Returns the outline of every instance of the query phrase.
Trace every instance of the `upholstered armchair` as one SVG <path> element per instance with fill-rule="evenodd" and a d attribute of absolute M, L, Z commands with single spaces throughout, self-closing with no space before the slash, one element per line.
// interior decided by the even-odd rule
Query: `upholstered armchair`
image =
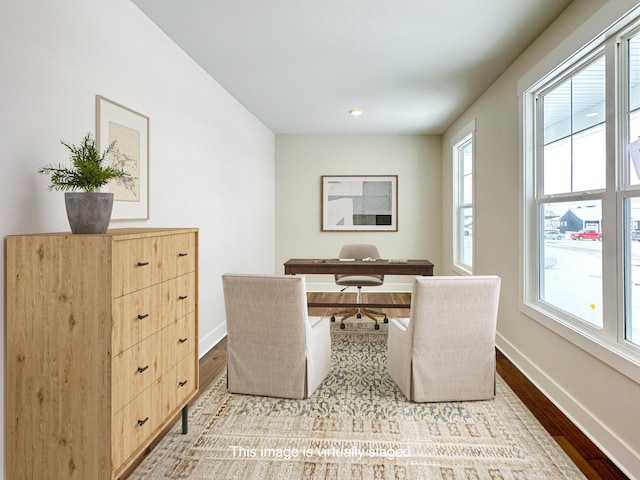
<path fill-rule="evenodd" d="M 495 394 L 495 338 L 500 285 L 500 278 L 496 276 L 427 276 L 414 279 L 410 313 L 410 318 L 391 320 L 389 326 L 387 364 L 388 373 L 408 399 L 415 402 L 427 402 L 481 400 L 493 398 Z"/>
<path fill-rule="evenodd" d="M 305 279 L 301 276 L 226 274 L 222 276 L 227 324 L 227 382 L 229 391 L 237 393 L 288 398 L 308 398 L 331 370 L 331 346 L 329 318 L 308 317 Z"/>

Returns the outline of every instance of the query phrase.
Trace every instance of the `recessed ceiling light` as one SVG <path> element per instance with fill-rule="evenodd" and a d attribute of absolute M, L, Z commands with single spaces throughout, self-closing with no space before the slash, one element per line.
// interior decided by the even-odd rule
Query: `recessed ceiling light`
<path fill-rule="evenodd" d="M 352 116 L 358 116 L 362 114 L 363 112 L 362 110 L 358 109 L 350 109 L 349 112 Z"/>
<path fill-rule="evenodd" d="M 586 117 L 591 118 L 599 115 L 598 114 L 597 112 L 590 112 L 585 115 Z"/>

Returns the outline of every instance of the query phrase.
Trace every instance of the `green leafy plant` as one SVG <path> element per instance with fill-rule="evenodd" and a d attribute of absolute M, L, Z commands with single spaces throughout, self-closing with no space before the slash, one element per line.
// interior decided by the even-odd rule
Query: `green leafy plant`
<path fill-rule="evenodd" d="M 71 145 L 61 141 L 63 145 L 69 149 L 72 164 L 70 168 L 60 165 L 56 166 L 48 165 L 39 169 L 38 173 L 51 175 L 51 183 L 48 188 L 49 190 L 66 191 L 73 191 L 78 190 L 88 192 L 95 192 L 112 180 L 129 178 L 129 174 L 113 167 L 105 162 L 108 155 L 114 151 L 116 142 L 112 142 L 101 155 L 91 134 L 89 132 L 78 145 Z"/>

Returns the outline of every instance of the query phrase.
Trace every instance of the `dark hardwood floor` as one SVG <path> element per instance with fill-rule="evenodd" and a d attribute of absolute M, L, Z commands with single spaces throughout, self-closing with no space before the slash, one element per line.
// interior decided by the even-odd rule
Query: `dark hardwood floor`
<path fill-rule="evenodd" d="M 589 480 L 628 480 L 627 476 L 617 468 L 595 444 L 583 433 L 538 389 L 497 349 L 497 371 L 513 391 Z"/>
<path fill-rule="evenodd" d="M 594 444 L 497 349 L 497 371 L 508 385 L 589 480 L 630 480 L 606 456 L 598 447 Z M 202 393 L 214 378 L 222 371 L 226 364 L 226 337 L 200 359 L 200 393 Z M 363 301 L 375 303 L 410 303 L 410 293 L 363 293 Z M 326 302 L 335 301 L 336 293 L 309 293 L 309 302 Z M 390 317 L 408 316 L 409 308 L 385 309 L 385 313 Z M 309 315 L 331 315 L 334 309 L 326 308 L 310 308 Z M 355 293 L 341 298 L 346 303 L 355 302 Z M 122 479 L 126 478 L 135 467 L 134 465 Z M 151 451 L 155 443 L 147 451 Z"/>

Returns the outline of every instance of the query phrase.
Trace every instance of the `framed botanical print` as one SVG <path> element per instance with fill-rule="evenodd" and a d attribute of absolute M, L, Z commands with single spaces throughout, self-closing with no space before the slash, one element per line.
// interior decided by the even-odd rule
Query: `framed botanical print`
<path fill-rule="evenodd" d="M 98 95 L 96 99 L 96 137 L 98 148 L 102 151 L 115 141 L 114 150 L 110 158 L 111 164 L 129 174 L 126 179 L 117 179 L 110 182 L 103 191 L 114 193 L 114 201 L 112 215 L 112 220 L 149 219 L 149 118 L 124 106 Z"/>

